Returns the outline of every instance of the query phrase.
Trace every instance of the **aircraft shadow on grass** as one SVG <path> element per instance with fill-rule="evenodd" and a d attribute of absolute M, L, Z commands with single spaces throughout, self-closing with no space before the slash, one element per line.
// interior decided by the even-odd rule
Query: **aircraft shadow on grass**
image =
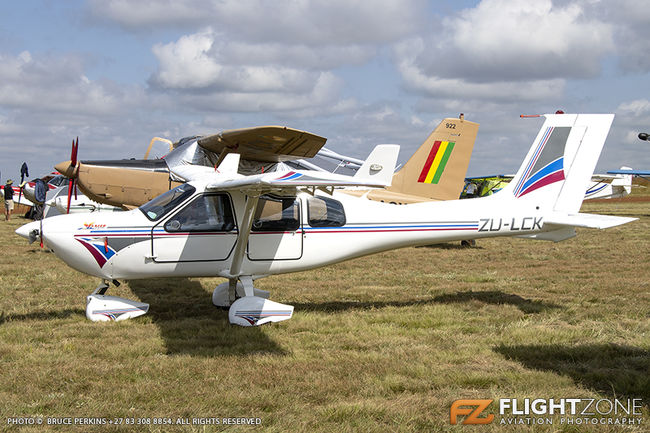
<path fill-rule="evenodd" d="M 7 322 L 18 321 L 28 321 L 51 320 L 67 318 L 74 315 L 78 315 L 85 318 L 85 310 L 78 308 L 80 309 L 69 309 L 45 311 L 36 311 L 24 314 L 8 314 L 0 313 L 0 326 Z"/>
<path fill-rule="evenodd" d="M 551 371 L 561 375 L 570 377 L 575 383 L 613 398 L 641 398 L 646 405 L 650 398 L 650 351 L 636 347 L 614 344 L 588 344 L 575 346 L 561 345 L 529 345 L 499 346 L 492 349 L 510 360 L 516 361 L 530 369 Z"/>
<path fill-rule="evenodd" d="M 483 250 L 484 248 L 477 244 L 471 246 L 467 245 L 462 245 L 461 243 L 453 242 L 446 242 L 448 243 L 443 243 L 421 246 L 416 248 L 440 249 L 445 250 L 465 250 L 469 249 L 476 250 Z"/>
<path fill-rule="evenodd" d="M 377 302 L 369 301 L 360 302 L 354 301 L 332 301 L 321 303 L 292 303 L 297 311 L 339 312 L 341 311 L 378 309 L 388 307 L 407 307 L 421 305 L 428 305 L 442 303 L 465 303 L 475 300 L 489 304 L 500 305 L 514 305 L 526 314 L 533 313 L 539 313 L 550 309 L 561 308 L 561 306 L 551 303 L 526 299 L 520 296 L 499 291 L 484 291 L 480 292 L 468 291 L 451 294 L 439 295 L 433 298 L 404 301 L 381 301 Z"/>
<path fill-rule="evenodd" d="M 499 305 L 512 305 L 516 307 L 525 314 L 538 313 L 548 310 L 562 308 L 561 306 L 553 303 L 527 299 L 518 295 L 505 293 L 501 291 L 493 290 L 491 291 L 466 291 L 436 296 L 433 300 L 438 303 L 465 303 L 474 300 L 488 304 Z"/>
<path fill-rule="evenodd" d="M 288 352 L 274 342 L 263 332 L 263 328 L 254 327 L 244 328 L 230 325 L 227 310 L 215 307 L 211 301 L 211 292 L 205 289 L 198 281 L 185 278 L 163 278 L 157 279 L 132 280 L 127 283 L 135 295 L 142 301 L 151 304 L 147 315 L 159 328 L 169 354 L 187 354 L 198 356 L 240 355 L 258 353 L 284 355 Z"/>

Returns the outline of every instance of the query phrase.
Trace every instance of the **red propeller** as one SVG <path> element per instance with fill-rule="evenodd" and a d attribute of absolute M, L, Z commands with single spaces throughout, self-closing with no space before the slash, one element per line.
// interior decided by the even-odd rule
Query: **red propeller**
<path fill-rule="evenodd" d="M 76 178 L 72 177 L 69 181 L 68 195 L 67 200 L 67 213 L 69 213 L 71 201 L 72 192 L 74 188 L 75 199 L 77 199 Z M 79 143 L 78 136 L 75 143 L 75 140 L 72 141 L 71 160 L 70 164 L 72 168 L 76 167 L 77 161 L 78 145 Z"/>

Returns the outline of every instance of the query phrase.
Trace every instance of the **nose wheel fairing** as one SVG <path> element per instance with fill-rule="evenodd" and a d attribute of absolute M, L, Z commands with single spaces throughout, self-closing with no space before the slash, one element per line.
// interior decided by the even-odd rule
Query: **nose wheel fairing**
<path fill-rule="evenodd" d="M 146 314 L 149 308 L 149 304 L 118 297 L 105 295 L 109 286 L 106 281 L 102 281 L 91 295 L 87 295 L 86 312 L 86 317 L 92 321 L 120 321 L 140 316 Z M 119 284 L 115 280 L 114 284 Z"/>
<path fill-rule="evenodd" d="M 86 316 L 90 321 L 120 321 L 140 316 L 146 314 L 149 308 L 149 304 L 139 302 L 113 296 L 92 294 L 87 297 Z"/>
<path fill-rule="evenodd" d="M 212 301 L 215 306 L 229 308 L 229 320 L 231 324 L 248 327 L 253 326 L 259 326 L 267 323 L 284 321 L 289 319 L 293 316 L 294 307 L 269 300 L 269 292 L 254 288 L 252 277 L 243 275 L 239 280 L 228 281 L 219 285 L 213 292 Z M 141 316 L 147 313 L 149 309 L 149 304 L 105 294 L 109 286 L 105 279 L 98 286 L 93 293 L 87 296 L 86 309 L 86 317 L 92 321 L 121 321 Z"/>

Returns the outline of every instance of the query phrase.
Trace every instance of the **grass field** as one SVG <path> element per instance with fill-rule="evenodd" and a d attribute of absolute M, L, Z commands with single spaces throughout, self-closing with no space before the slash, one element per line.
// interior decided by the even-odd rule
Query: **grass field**
<path fill-rule="evenodd" d="M 578 237 L 559 243 L 504 238 L 479 241 L 477 247 L 464 249 L 454 244 L 392 251 L 312 271 L 258 280 L 257 287 L 271 291 L 273 300 L 296 306 L 293 320 L 257 328 L 230 327 L 226 312 L 211 305 L 211 292 L 221 279 L 180 279 L 129 281 L 108 293 L 151 303 L 150 314 L 130 321 L 114 323 L 90 323 L 84 316 L 85 298 L 99 281 L 70 269 L 50 253 L 12 233 L 24 220 L 0 221 L 0 430 L 42 431 L 48 426 L 16 427 L 7 425 L 8 417 L 92 417 L 152 420 L 156 417 L 173 418 L 253 417 L 262 420 L 259 426 L 232 426 L 227 429 L 254 431 L 377 432 L 445 431 L 650 432 L 650 202 L 586 203 L 582 211 L 639 217 L 640 221 L 604 231 L 579 230 Z M 450 403 L 460 399 L 641 398 L 644 406 L 641 426 L 566 425 L 555 415 L 553 425 L 503 426 L 498 421 L 482 426 L 449 425 Z M 141 425 L 138 431 L 221 431 L 225 426 L 175 426 Z M 95 431 L 131 430 L 129 426 L 96 426 Z M 48 428 L 68 432 L 70 426 Z"/>

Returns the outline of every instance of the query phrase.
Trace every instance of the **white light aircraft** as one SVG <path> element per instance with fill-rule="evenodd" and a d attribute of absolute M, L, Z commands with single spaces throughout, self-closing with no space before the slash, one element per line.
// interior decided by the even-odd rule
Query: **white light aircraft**
<path fill-rule="evenodd" d="M 586 192 L 585 197 L 586 200 L 593 199 L 602 199 L 619 198 L 624 197 L 630 194 L 633 186 L 632 181 L 633 176 L 630 174 L 621 174 L 611 175 L 595 174 L 592 178 L 591 184 Z M 620 170 L 625 171 L 632 170 L 631 168 L 623 166 Z"/>
<path fill-rule="evenodd" d="M 353 186 L 380 187 L 389 183 L 393 173 L 398 146 L 378 146 L 353 177 L 315 171 L 285 171 L 245 176 L 237 174 L 238 154 L 229 154 L 217 170 L 188 166 L 182 177 L 195 179 L 175 188 L 134 210 L 120 213 L 64 215 L 25 225 L 16 231 L 20 236 L 33 239 L 40 236 L 56 255 L 73 268 L 104 280 L 87 300 L 86 314 L 90 320 L 120 320 L 144 314 L 149 305 L 105 295 L 109 281 L 157 277 L 199 277 L 218 276 L 228 279 L 214 290 L 212 298 L 215 305 L 229 308 L 229 322 L 243 326 L 253 326 L 290 319 L 294 307 L 268 300 L 268 293 L 254 288 L 254 280 L 271 275 L 306 270 L 378 252 L 404 247 L 487 237 L 512 236 L 559 241 L 575 236 L 575 227 L 609 228 L 635 220 L 630 218 L 579 213 L 579 209 L 614 116 L 599 114 L 549 114 L 513 181 L 498 194 L 481 198 L 395 205 L 346 194 L 337 188 Z"/>

